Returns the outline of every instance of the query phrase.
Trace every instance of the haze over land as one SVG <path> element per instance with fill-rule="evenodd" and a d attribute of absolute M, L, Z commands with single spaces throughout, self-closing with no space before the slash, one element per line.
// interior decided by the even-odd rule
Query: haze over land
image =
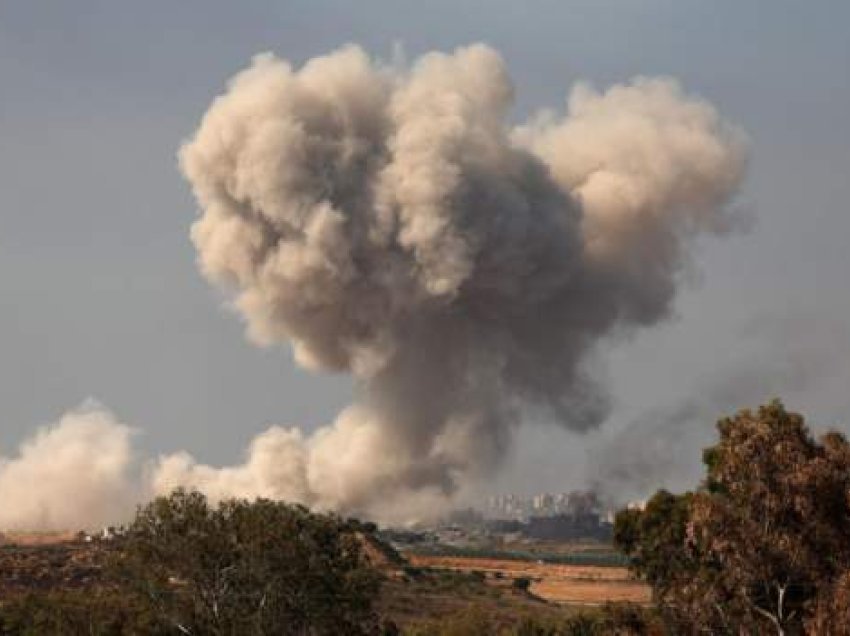
<path fill-rule="evenodd" d="M 822 414 L 839 413 L 843 393 L 829 388 L 846 377 L 847 308 L 833 290 L 847 253 L 830 247 L 843 226 L 834 207 L 843 197 L 841 130 L 822 132 L 829 113 L 847 103 L 846 79 L 837 78 L 830 106 L 814 103 L 800 85 L 796 101 L 738 102 L 728 96 L 748 91 L 730 76 L 708 81 L 709 68 L 654 62 L 652 37 L 629 68 L 583 70 L 581 50 L 524 52 L 495 28 L 493 39 L 505 41 L 505 63 L 490 47 L 454 48 L 481 36 L 450 37 L 440 53 L 416 62 L 378 62 L 355 47 L 316 57 L 357 34 L 330 34 L 319 49 L 260 38 L 192 82 L 203 89 L 184 109 L 179 130 L 163 125 L 157 154 L 138 167 L 136 128 L 124 119 L 112 163 L 87 207 L 115 212 L 124 221 L 88 220 L 79 196 L 85 161 L 66 161 L 74 186 L 48 189 L 65 193 L 59 206 L 37 187 L 21 194 L 14 171 L 31 164 L 22 134 L 9 134 L 20 160 L 2 174 L 11 221 L 0 242 L 14 310 L 4 318 L 6 420 L 18 428 L 1 440 L 0 494 L 17 504 L 0 512 L 0 527 L 94 525 L 130 511 L 135 501 L 181 483 L 210 493 L 279 496 L 342 510 L 409 517 L 438 509 L 508 461 L 499 487 L 564 489 L 579 481 L 635 493 L 698 474 L 698 450 L 717 415 L 780 392 L 804 401 L 826 394 Z M 293 62 L 264 56 L 235 78 L 180 154 L 203 213 L 191 231 L 204 275 L 223 289 L 216 299 L 195 291 L 186 226 L 194 205 L 183 195 L 163 199 L 146 170 L 180 187 L 172 155 L 229 73 L 266 45 Z M 744 139 L 700 94 L 721 100 L 755 140 L 756 195 L 745 191 L 744 208 L 728 206 L 743 176 Z M 112 142 L 98 119 L 88 135 L 54 114 L 68 150 Z M 118 415 L 91 405 L 67 413 L 54 428 L 37 435 L 22 428 L 89 395 L 103 399 Z M 724 248 L 712 240 L 693 260 L 696 234 L 728 235 L 736 219 L 758 219 L 753 231 Z M 328 427 L 314 428 L 346 403 L 347 391 L 311 378 L 328 371 L 352 377 L 354 401 Z M 222 299 L 244 317 L 252 340 L 273 345 L 267 354 L 246 353 L 233 312 L 215 313 Z M 661 321 L 667 325 L 614 352 L 614 367 L 603 371 L 612 343 Z M 575 58 L 575 70 L 548 73 L 542 90 L 527 60 L 555 66 Z M 79 242 L 76 218 L 95 247 L 90 268 L 69 246 Z M 762 68 L 759 92 L 800 83 Z M 759 145 L 759 133 L 774 125 L 788 130 L 784 146 Z M 794 247 L 799 242 L 818 263 L 818 291 Z M 561 106 L 573 78 L 603 77 L 599 90 L 580 85 Z M 751 16 L 745 8 L 726 36 L 733 47 Z M 778 290 L 753 298 L 772 268 Z M 702 272 L 700 284 L 678 306 L 675 294 L 694 280 Z M 632 74 L 660 72 L 683 78 L 627 80 Z M 284 369 L 291 345 L 303 375 Z M 41 160 L 45 175 L 58 168 L 49 152 Z M 518 65 L 516 98 L 506 65 Z M 244 464 L 235 454 L 254 436 Z M 163 224 L 148 236 L 142 218 Z M 180 255 L 180 264 L 159 260 L 159 253 Z M 778 124 L 779 109 L 800 126 Z M 19 96 L 28 88 L 9 70 Z M 701 61 L 700 37 L 688 54 Z M 142 106 L 146 118 L 164 106 Z M 521 422 L 519 451 L 511 450 Z M 532 460 L 551 446 L 546 462 Z M 541 103 L 554 111 L 535 115 Z"/>

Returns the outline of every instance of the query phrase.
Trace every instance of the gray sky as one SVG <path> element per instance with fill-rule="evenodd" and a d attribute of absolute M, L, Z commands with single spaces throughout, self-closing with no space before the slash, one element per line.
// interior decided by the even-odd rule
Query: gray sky
<path fill-rule="evenodd" d="M 637 75 L 673 75 L 745 129 L 751 140 L 752 164 L 741 202 L 755 217 L 749 233 L 701 243 L 692 285 L 680 298 L 676 320 L 614 347 L 607 359 L 617 409 L 602 434 L 585 441 L 544 426 L 525 433 L 514 461 L 499 482 L 505 488 L 556 488 L 578 475 L 586 447 L 645 413 L 705 394 L 716 415 L 776 392 L 823 424 L 850 428 L 849 356 L 850 320 L 850 209 L 850 37 L 850 4 L 845 2 L 664 0 L 353 2 L 340 1 L 158 2 L 0 0 L 0 449 L 7 452 L 38 427 L 92 395 L 140 430 L 139 444 L 152 453 L 187 448 L 201 460 L 216 463 L 236 460 L 251 436 L 273 422 L 310 427 L 329 421 L 351 395 L 347 379 L 312 376 L 294 367 L 287 350 L 260 350 L 244 340 L 241 322 L 198 275 L 188 233 L 196 208 L 176 168 L 175 151 L 227 80 L 256 53 L 270 50 L 297 63 L 352 41 L 388 59 L 399 42 L 408 56 L 483 40 L 501 51 L 517 85 L 517 119 L 542 106 L 561 107 L 571 83 L 585 78 L 599 87 Z M 743 368 L 764 379 L 737 393 L 712 388 Z M 698 439 L 684 449 L 697 458 Z"/>

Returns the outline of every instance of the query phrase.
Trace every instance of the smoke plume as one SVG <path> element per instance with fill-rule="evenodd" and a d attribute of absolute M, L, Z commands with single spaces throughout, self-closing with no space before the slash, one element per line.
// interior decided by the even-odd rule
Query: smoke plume
<path fill-rule="evenodd" d="M 180 486 L 199 489 L 212 498 L 264 496 L 384 519 L 404 519 L 439 510 L 457 491 L 499 467 L 521 419 L 548 420 L 580 432 L 596 426 L 607 416 L 608 396 L 592 372 L 596 346 L 605 339 L 660 322 L 668 317 L 693 238 L 702 233 L 723 234 L 735 219 L 727 206 L 745 171 L 744 140 L 708 103 L 684 93 L 672 79 L 639 78 L 601 93 L 583 84 L 571 91 L 564 112 L 543 111 L 518 127 L 510 123 L 513 87 L 498 53 L 478 44 L 449 54 L 429 53 L 407 68 L 383 66 L 352 45 L 298 67 L 268 54 L 258 56 L 209 107 L 196 132 L 180 149 L 180 165 L 201 209 L 191 232 L 203 276 L 226 290 L 246 323 L 249 337 L 258 344 L 291 346 L 298 364 L 311 371 L 350 373 L 357 385 L 357 398 L 333 423 L 305 436 L 298 428 L 273 427 L 253 439 L 242 465 L 220 468 L 203 465 L 184 452 L 140 463 L 130 450 L 131 430 L 106 412 L 89 407 L 71 413 L 24 444 L 17 456 L 0 462 L 0 527 L 80 528 L 127 517 L 138 500 Z"/>
<path fill-rule="evenodd" d="M 706 472 L 701 460 L 701 450 L 715 443 L 717 436 L 715 425 L 718 419 L 742 408 L 752 408 L 778 397 L 789 401 L 789 406 L 815 416 L 809 423 L 839 426 L 847 406 L 846 390 L 850 377 L 847 361 L 850 354 L 850 325 L 829 316 L 840 317 L 847 311 L 824 306 L 819 308 L 823 315 L 789 308 L 757 316 L 737 334 L 736 355 L 727 355 L 723 364 L 715 365 L 684 397 L 646 412 L 589 445 L 587 485 L 612 500 L 622 504 L 631 499 L 648 497 L 659 488 L 681 491 L 695 487 Z M 823 404 L 843 405 L 833 412 L 823 410 Z"/>
<path fill-rule="evenodd" d="M 402 502 L 446 500 L 462 484 L 497 467 L 522 414 L 531 408 L 576 431 L 596 426 L 606 415 L 606 391 L 588 374 L 587 363 L 601 339 L 668 317 L 691 239 L 699 233 L 724 233 L 734 219 L 726 206 L 741 181 L 745 161 L 743 137 L 702 100 L 684 94 L 674 80 L 639 78 L 601 93 L 584 84 L 571 91 L 564 115 L 547 110 L 516 128 L 508 123 L 514 90 L 498 53 L 478 44 L 449 54 L 431 53 L 401 71 L 373 61 L 355 45 L 309 61 L 300 68 L 267 54 L 258 56 L 210 106 L 193 138 L 182 147 L 179 161 L 201 209 L 191 232 L 204 276 L 229 291 L 253 341 L 264 345 L 291 344 L 297 362 L 307 370 L 351 373 L 358 386 L 358 400 L 328 426 L 305 438 L 299 431 L 272 427 L 253 442 L 245 465 L 221 469 L 200 465 L 185 453 L 163 459 L 156 480 L 161 487 L 186 484 L 214 494 L 270 495 L 346 511 L 397 510 Z"/>
<path fill-rule="evenodd" d="M 0 459 L 0 525 L 3 530 L 64 530 L 95 527 L 126 519 L 132 512 L 140 496 L 131 445 L 132 430 L 96 404 L 90 402 L 65 414 L 56 424 L 43 428 L 21 445 L 16 456 Z"/>

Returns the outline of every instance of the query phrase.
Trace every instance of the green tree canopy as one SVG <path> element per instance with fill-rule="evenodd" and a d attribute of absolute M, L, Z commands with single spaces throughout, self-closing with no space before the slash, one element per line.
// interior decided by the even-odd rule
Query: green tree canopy
<path fill-rule="evenodd" d="M 255 501 L 231 500 L 212 508 L 202 494 L 178 490 L 168 497 L 159 497 L 140 510 L 122 540 L 121 567 L 127 580 L 141 590 L 161 618 L 177 632 L 188 634 L 359 634 L 373 631 L 376 619 L 371 605 L 378 591 L 379 576 L 365 561 L 361 541 L 351 527 L 333 515 L 315 514 L 300 506 L 260 499 Z"/>

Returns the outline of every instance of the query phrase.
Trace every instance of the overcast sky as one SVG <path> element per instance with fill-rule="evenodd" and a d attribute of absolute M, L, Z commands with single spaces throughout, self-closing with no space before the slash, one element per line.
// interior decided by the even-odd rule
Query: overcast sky
<path fill-rule="evenodd" d="M 571 84 L 585 79 L 600 87 L 638 75 L 672 75 L 745 130 L 751 142 L 751 167 L 739 203 L 754 220 L 749 232 L 701 243 L 674 321 L 611 346 L 606 358 L 616 409 L 602 432 L 584 440 L 546 426 L 530 428 L 498 486 L 519 489 L 570 487 L 590 446 L 649 413 L 699 398 L 718 410 L 705 422 L 680 425 L 711 427 L 712 417 L 776 393 L 821 424 L 850 430 L 850 53 L 850 2 L 674 0 L 331 2 L 317 0 L 156 2 L 0 0 L 0 449 L 6 454 L 36 429 L 92 396 L 140 431 L 139 445 L 151 453 L 188 448 L 203 462 L 234 462 L 250 438 L 271 423 L 298 424 L 308 429 L 329 421 L 351 395 L 347 378 L 317 377 L 295 367 L 287 349 L 259 350 L 244 339 L 242 322 L 198 275 L 187 231 L 197 212 L 176 165 L 176 148 L 192 133 L 210 101 L 256 52 L 269 51 L 298 63 L 352 41 L 388 60 L 399 45 L 410 59 L 426 51 L 483 41 L 500 50 L 517 86 L 516 120 L 543 106 L 561 107 Z M 697 459 L 698 435 L 676 450 Z"/>

